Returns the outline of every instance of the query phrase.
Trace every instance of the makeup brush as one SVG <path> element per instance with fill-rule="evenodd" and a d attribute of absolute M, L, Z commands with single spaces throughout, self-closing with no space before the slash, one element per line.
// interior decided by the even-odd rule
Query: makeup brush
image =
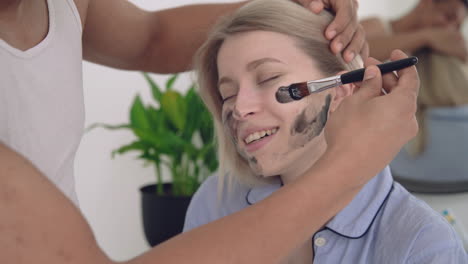
<path fill-rule="evenodd" d="M 313 93 L 317 93 L 340 85 L 345 84 L 362 81 L 364 77 L 365 68 L 360 69 L 348 72 L 341 75 L 335 76 L 313 81 L 302 82 L 280 87 L 276 93 L 276 98 L 279 103 L 287 103 L 295 100 L 299 100 Z M 413 56 L 407 58 L 377 65 L 381 72 L 383 74 L 391 72 L 415 65 L 418 61 L 417 57 Z"/>

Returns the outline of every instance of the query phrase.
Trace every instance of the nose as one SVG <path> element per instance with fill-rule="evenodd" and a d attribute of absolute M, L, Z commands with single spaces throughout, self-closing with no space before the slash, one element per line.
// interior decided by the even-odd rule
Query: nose
<path fill-rule="evenodd" d="M 241 87 L 238 92 L 235 103 L 233 116 L 238 120 L 244 120 L 260 112 L 262 108 L 262 96 L 261 92 L 253 87 Z"/>

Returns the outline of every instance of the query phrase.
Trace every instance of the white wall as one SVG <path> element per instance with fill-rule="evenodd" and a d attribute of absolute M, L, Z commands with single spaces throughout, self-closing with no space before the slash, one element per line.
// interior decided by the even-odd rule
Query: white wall
<path fill-rule="evenodd" d="M 75 169 L 78 195 L 82 211 L 89 222 L 101 247 L 112 258 L 116 260 L 126 260 L 143 252 L 149 248 L 145 241 L 142 228 L 139 195 L 139 187 L 145 184 L 154 182 L 153 172 L 151 168 L 143 168 L 141 161 L 136 161 L 134 156 L 129 155 L 119 156 L 112 160 L 110 156 L 111 151 L 119 146 L 129 142 L 133 139 L 131 133 L 98 129 L 85 134 L 78 152 Z M 150 99 L 150 92 L 140 73 L 121 71 L 103 67 L 88 63 L 84 63 L 84 79 L 86 114 L 86 125 L 98 122 L 117 124 L 127 122 L 128 118 L 129 107 L 136 93 L 140 93 L 145 101 Z M 378 15 L 389 17 L 406 12 L 414 0 L 409 1 L 401 0 L 360 0 L 360 16 Z M 177 6 L 183 4 L 204 2 L 199 0 L 130 0 L 144 9 L 155 10 Z M 189 77 L 185 76 L 183 81 L 179 82 L 178 88 L 185 89 L 189 82 Z M 159 75 L 154 75 L 159 82 L 165 81 L 167 76 Z M 226 0 L 213 2 L 234 2 Z"/>

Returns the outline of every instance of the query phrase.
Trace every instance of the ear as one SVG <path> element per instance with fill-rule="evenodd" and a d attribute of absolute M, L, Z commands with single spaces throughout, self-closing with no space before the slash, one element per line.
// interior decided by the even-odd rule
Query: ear
<path fill-rule="evenodd" d="M 330 106 L 330 111 L 333 112 L 337 108 L 344 98 L 353 94 L 355 90 L 356 86 L 352 83 L 348 83 L 350 84 L 345 84 L 334 88 L 334 92 L 333 99 Z M 341 72 L 337 74 L 342 74 L 346 72 Z"/>

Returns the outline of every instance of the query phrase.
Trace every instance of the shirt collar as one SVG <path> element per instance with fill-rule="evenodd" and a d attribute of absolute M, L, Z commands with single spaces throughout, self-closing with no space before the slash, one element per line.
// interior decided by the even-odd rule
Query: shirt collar
<path fill-rule="evenodd" d="M 342 210 L 330 221 L 326 224 L 326 228 L 340 235 L 351 238 L 358 238 L 364 235 L 371 225 L 377 214 L 387 199 L 392 189 L 393 181 L 389 167 L 387 167 L 368 182 L 347 207 Z M 250 205 L 259 202 L 270 195 L 281 187 L 281 182 L 255 187 L 249 190 L 246 195 L 246 202 Z"/>
<path fill-rule="evenodd" d="M 365 234 L 373 222 L 376 216 L 389 196 L 390 193 L 393 187 L 393 179 L 391 175 L 389 167 L 388 166 L 375 177 L 369 181 L 353 200 L 330 221 L 326 224 L 326 228 L 336 233 L 349 238 L 359 238 Z"/>

